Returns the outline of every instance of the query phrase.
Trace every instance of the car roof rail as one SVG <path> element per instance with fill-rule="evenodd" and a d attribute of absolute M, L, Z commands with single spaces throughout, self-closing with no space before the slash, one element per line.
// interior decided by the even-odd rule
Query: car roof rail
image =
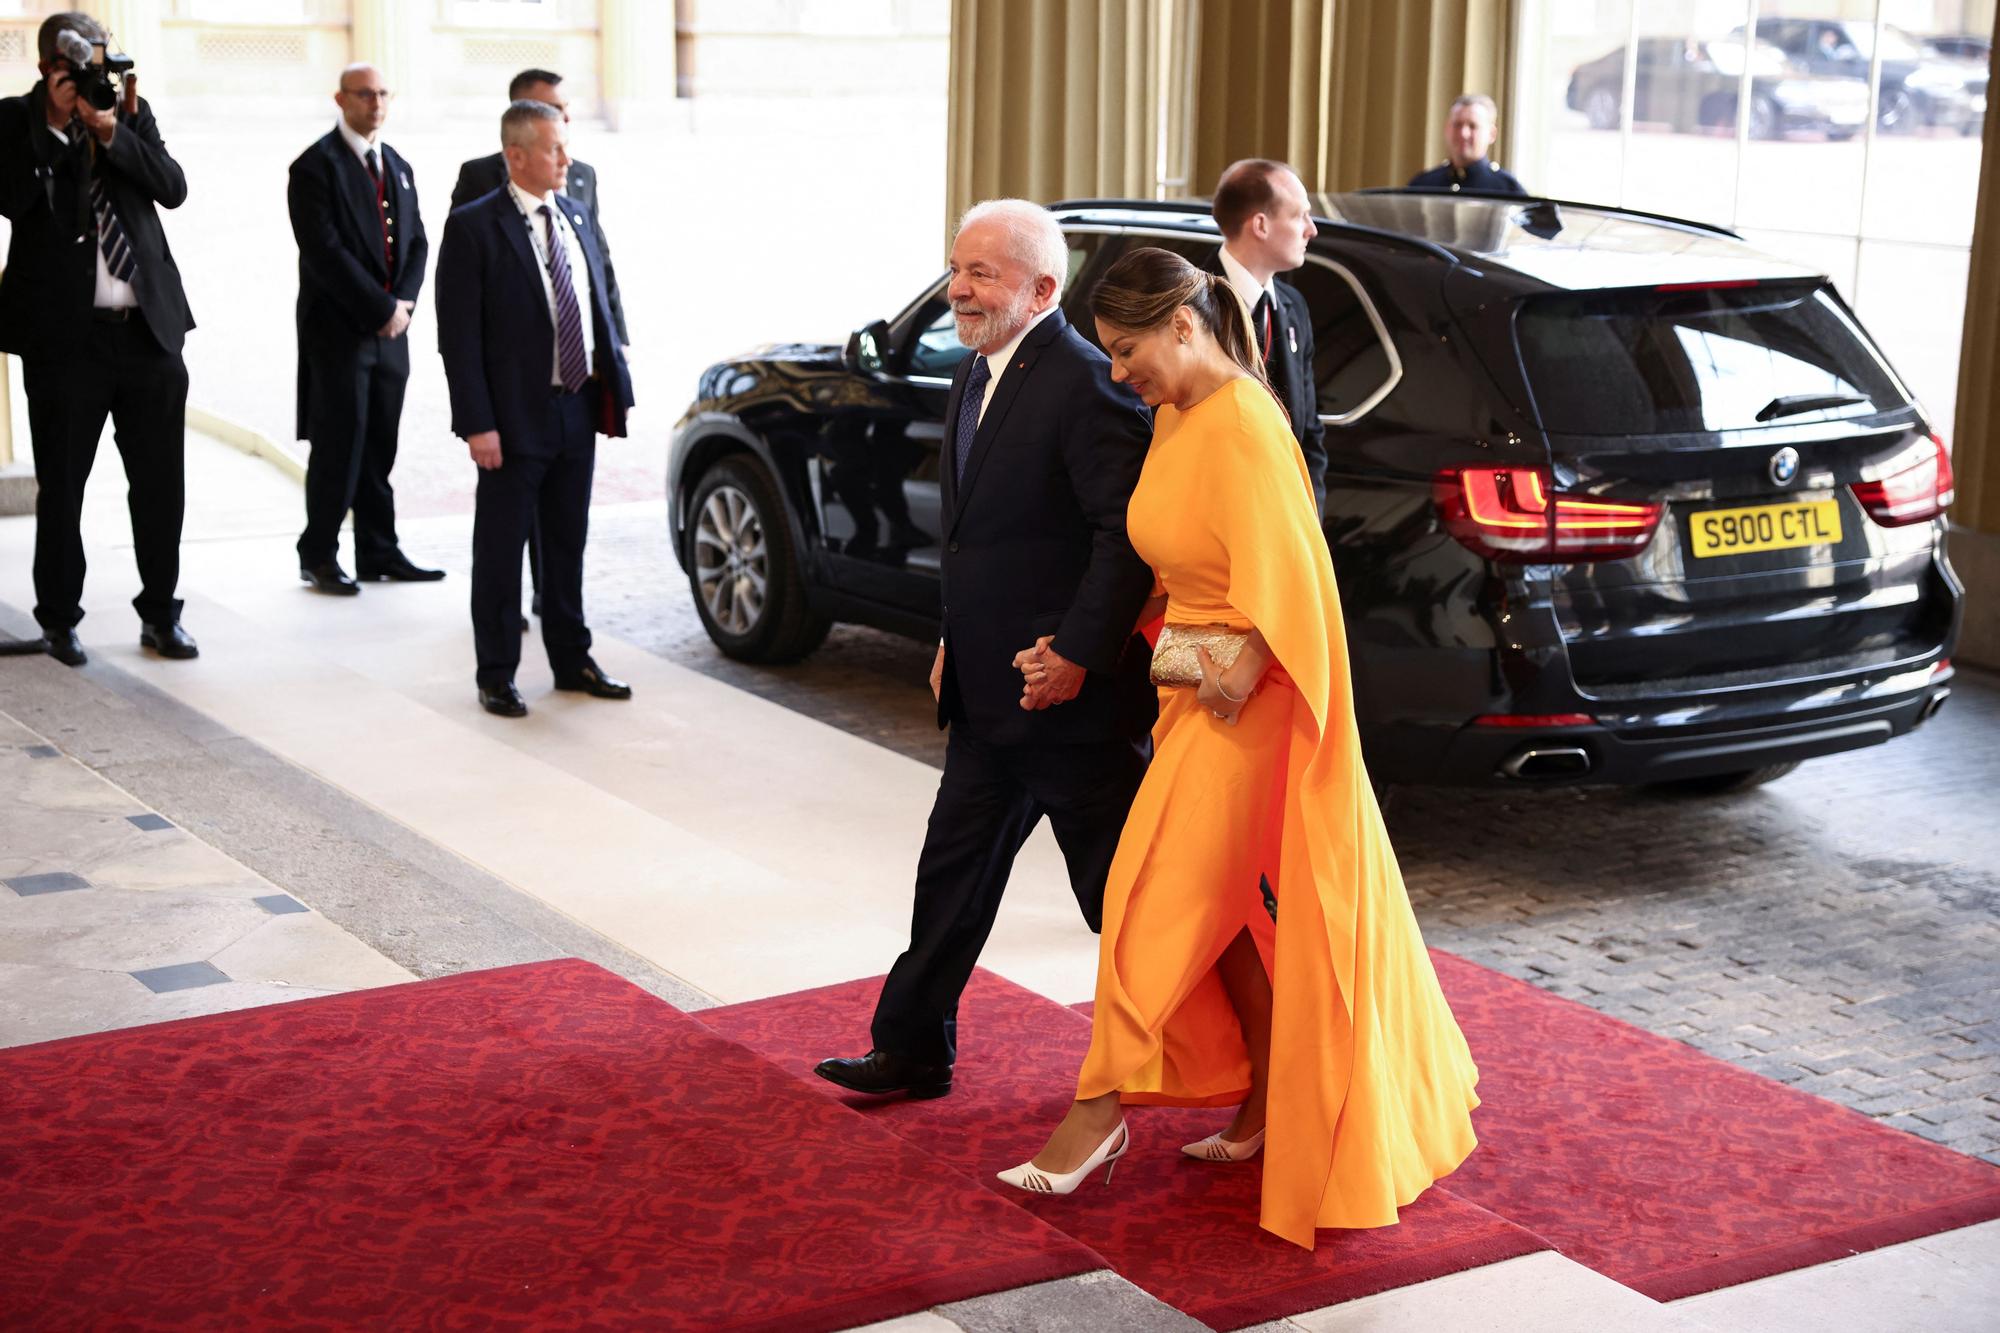
<path fill-rule="evenodd" d="M 1106 198 L 1062 200 L 1046 206 L 1050 212 L 1079 212 L 1097 209 L 1130 212 L 1148 212 L 1196 215 L 1209 221 L 1210 202 L 1205 199 L 1157 200 Z M 1461 262 L 1460 256 L 1434 241 L 1406 233 L 1315 213 L 1319 221 L 1335 225 L 1346 231 L 1425 251 L 1452 264 Z"/>
<path fill-rule="evenodd" d="M 1512 203 L 1524 206 L 1547 204 L 1567 208 L 1586 209 L 1681 227 L 1736 240 L 1744 239 L 1740 233 L 1728 227 L 1698 220 L 1614 205 L 1542 195 L 1517 195 L 1471 191 L 1448 192 L 1436 189 L 1387 186 L 1361 188 L 1347 193 L 1366 195 L 1410 195 L 1434 197 L 1448 195 L 1487 201 Z"/>

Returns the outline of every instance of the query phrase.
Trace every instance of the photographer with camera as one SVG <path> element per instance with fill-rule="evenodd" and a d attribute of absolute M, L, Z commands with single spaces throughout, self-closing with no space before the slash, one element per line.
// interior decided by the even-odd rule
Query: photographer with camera
<path fill-rule="evenodd" d="M 139 97 L 130 58 L 109 53 L 107 31 L 88 15 L 64 11 L 46 19 L 37 33 L 40 79 L 26 95 L 0 100 L 0 210 L 13 224 L 7 263 L 0 280 L 0 350 L 21 355 L 38 492 L 35 556 L 36 615 L 56 659 L 80 667 L 87 657 L 76 635 L 86 565 L 79 525 L 82 496 L 108 414 L 126 471 L 135 553 L 143 588 L 133 603 L 141 619 L 141 646 L 169 658 L 195 658 L 198 646 L 179 624 L 179 549 L 184 502 L 184 411 L 189 378 L 180 352 L 193 320 L 155 205 L 178 207 L 186 197 L 185 175 L 165 149 L 149 105 Z"/>

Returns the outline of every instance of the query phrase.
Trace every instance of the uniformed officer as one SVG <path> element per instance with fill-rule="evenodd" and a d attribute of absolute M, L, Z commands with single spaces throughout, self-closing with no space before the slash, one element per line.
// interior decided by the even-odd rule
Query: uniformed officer
<path fill-rule="evenodd" d="M 1487 157 L 1497 133 L 1497 106 L 1490 96 L 1467 93 L 1454 100 L 1448 114 L 1446 138 L 1448 158 L 1444 164 L 1415 175 L 1407 188 L 1494 195 L 1526 196 L 1528 192 L 1517 178 L 1494 165 Z"/>

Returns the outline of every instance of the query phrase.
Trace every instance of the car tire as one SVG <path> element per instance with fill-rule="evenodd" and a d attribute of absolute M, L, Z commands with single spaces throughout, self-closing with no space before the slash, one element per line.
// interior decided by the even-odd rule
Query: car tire
<path fill-rule="evenodd" d="M 1720 774 L 1649 784 L 1649 790 L 1665 795 L 1695 797 L 1731 794 L 1769 783 L 1787 775 L 1800 766 L 1797 761 Z"/>
<path fill-rule="evenodd" d="M 1888 133 L 1915 128 L 1915 108 L 1911 97 L 1907 90 L 1899 88 L 1893 91 L 1884 90 L 1880 95 L 1877 121 L 1878 129 Z"/>
<path fill-rule="evenodd" d="M 1591 128 L 1599 130 L 1614 130 L 1620 127 L 1620 95 L 1607 86 L 1599 85 L 1584 94 L 1582 109 Z"/>
<path fill-rule="evenodd" d="M 1757 140 L 1775 140 L 1783 137 L 1783 114 L 1776 101 L 1768 96 L 1758 96 L 1753 98 L 1748 129 L 1750 137 Z"/>
<path fill-rule="evenodd" d="M 800 562 L 777 488 L 764 468 L 748 456 L 736 455 L 718 461 L 704 473 L 694 490 L 688 516 L 686 569 L 696 607 L 708 636 L 726 656 L 740 661 L 769 664 L 793 662 L 809 654 L 825 640 L 833 622 L 809 609 Z"/>

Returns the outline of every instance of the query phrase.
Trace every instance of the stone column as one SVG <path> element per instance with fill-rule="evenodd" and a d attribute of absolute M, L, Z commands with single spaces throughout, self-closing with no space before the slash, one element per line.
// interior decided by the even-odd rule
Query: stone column
<path fill-rule="evenodd" d="M 616 132 L 663 121 L 670 114 L 676 93 L 676 5 L 660 0 L 601 0 L 598 6 L 600 101 L 607 124 Z"/>
<path fill-rule="evenodd" d="M 432 38 L 430 16 L 435 6 L 399 0 L 352 0 L 349 61 L 371 63 L 381 72 L 388 88 L 396 95 L 397 106 L 391 111 L 391 126 L 414 106 L 422 106 L 428 89 L 425 73 L 429 62 L 419 56 Z"/>

